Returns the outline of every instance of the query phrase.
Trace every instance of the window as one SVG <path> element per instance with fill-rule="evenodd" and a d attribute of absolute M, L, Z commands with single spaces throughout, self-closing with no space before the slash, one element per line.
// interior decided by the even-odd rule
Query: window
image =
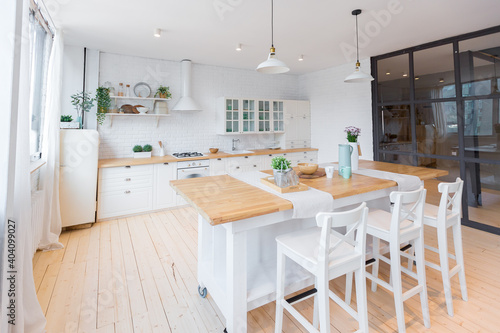
<path fill-rule="evenodd" d="M 50 53 L 52 41 L 52 34 L 48 28 L 47 24 L 43 20 L 37 8 L 30 9 L 30 59 L 31 63 L 30 76 L 30 103 L 29 101 L 31 123 L 30 132 L 30 151 L 31 161 L 41 158 L 42 133 L 47 75 L 48 61 Z"/>

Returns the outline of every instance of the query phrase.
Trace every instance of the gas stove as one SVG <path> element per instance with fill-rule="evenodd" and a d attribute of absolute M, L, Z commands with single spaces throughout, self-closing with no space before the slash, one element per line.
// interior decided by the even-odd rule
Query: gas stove
<path fill-rule="evenodd" d="M 180 153 L 173 153 L 172 155 L 177 158 L 180 159 L 184 158 L 199 157 L 206 156 L 202 153 L 196 152 L 184 152 Z"/>

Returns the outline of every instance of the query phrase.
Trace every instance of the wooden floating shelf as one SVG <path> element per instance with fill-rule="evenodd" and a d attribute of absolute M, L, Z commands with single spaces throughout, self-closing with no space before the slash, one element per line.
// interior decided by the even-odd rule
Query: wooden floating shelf
<path fill-rule="evenodd" d="M 106 116 L 109 116 L 110 126 L 112 128 L 113 118 L 117 116 L 121 117 L 125 116 L 138 117 L 145 117 L 156 118 L 156 126 L 158 127 L 160 117 L 167 117 L 172 115 L 170 114 L 144 114 L 138 113 L 140 114 L 126 113 L 106 113 Z"/>
<path fill-rule="evenodd" d="M 113 95 L 109 97 L 111 98 L 118 99 L 128 99 L 139 100 L 143 100 L 162 101 L 168 101 L 172 99 L 170 98 L 164 98 L 146 97 L 142 97 L 124 96 L 115 96 Z"/>

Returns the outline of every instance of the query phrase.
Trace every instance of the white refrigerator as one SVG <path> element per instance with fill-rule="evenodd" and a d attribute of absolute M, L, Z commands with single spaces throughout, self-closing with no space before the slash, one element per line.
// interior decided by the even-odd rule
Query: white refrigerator
<path fill-rule="evenodd" d="M 60 133 L 60 206 L 62 225 L 64 227 L 72 226 L 81 224 L 92 223 L 96 221 L 97 194 L 99 133 L 95 130 L 73 129 L 62 129 Z"/>

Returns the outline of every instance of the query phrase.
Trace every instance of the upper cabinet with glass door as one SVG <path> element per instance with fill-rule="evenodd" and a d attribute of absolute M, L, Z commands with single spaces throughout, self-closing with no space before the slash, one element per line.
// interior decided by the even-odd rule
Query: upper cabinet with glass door
<path fill-rule="evenodd" d="M 259 100 L 258 103 L 258 114 L 259 118 L 258 123 L 259 124 L 258 129 L 259 132 L 271 132 L 272 127 L 271 126 L 271 119 L 272 115 L 270 105 L 270 101 Z"/>
<path fill-rule="evenodd" d="M 283 101 L 272 101 L 273 105 L 272 109 L 273 113 L 273 130 L 275 133 L 278 132 L 284 132 L 284 112 Z"/>

